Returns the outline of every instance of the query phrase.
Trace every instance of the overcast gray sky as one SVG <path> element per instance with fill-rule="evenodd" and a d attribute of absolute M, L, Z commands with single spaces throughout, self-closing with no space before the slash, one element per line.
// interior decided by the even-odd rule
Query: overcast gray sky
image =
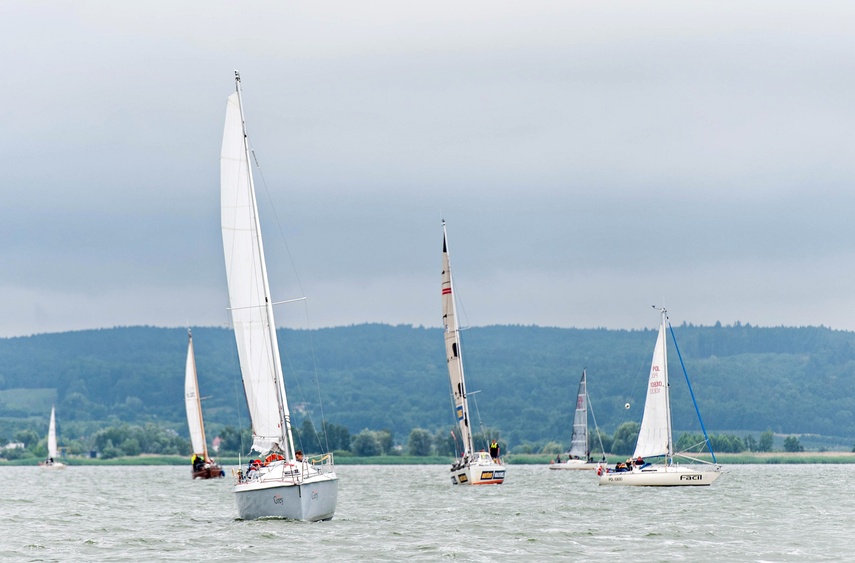
<path fill-rule="evenodd" d="M 464 323 L 626 328 L 654 327 L 659 319 L 649 305 L 668 305 L 673 322 L 801 326 L 818 324 L 855 331 L 855 143 L 855 4 L 850 2 L 420 1 L 256 1 L 38 2 L 6 0 L 0 5 L 0 49 L 4 74 L 0 120 L 0 238 L 0 336 L 131 325 L 227 325 L 227 296 L 219 220 L 219 157 L 226 98 L 234 90 L 233 70 L 241 71 L 249 133 L 262 167 L 256 174 L 274 299 L 308 296 L 309 322 L 300 304 L 278 309 L 279 326 L 318 327 L 367 322 L 440 326 L 441 217 L 447 221 L 457 291 L 465 310 Z"/>

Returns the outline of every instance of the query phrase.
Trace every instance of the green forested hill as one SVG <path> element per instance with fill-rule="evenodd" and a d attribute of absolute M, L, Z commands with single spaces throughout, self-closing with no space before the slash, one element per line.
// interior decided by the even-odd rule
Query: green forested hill
<path fill-rule="evenodd" d="M 589 391 L 599 426 L 610 433 L 622 422 L 639 420 L 655 335 L 653 330 L 558 329 L 529 326 L 490 326 L 463 331 L 463 350 L 468 386 L 473 393 L 473 419 L 499 431 L 510 446 L 523 442 L 568 441 L 575 392 L 582 369 L 588 369 Z M 60 424 L 81 433 L 119 422 L 158 422 L 186 435 L 183 405 L 183 372 L 187 341 L 185 329 L 129 327 L 0 339 L 0 441 L 23 427 L 45 432 L 50 405 L 55 402 Z M 744 325 L 706 327 L 682 326 L 673 328 L 708 430 L 714 433 L 735 431 L 805 433 L 840 437 L 850 443 L 855 433 L 855 334 L 821 327 L 761 328 Z M 319 388 L 325 418 L 356 433 L 363 429 L 390 429 L 401 443 L 415 426 L 435 431 L 453 425 L 441 329 L 370 324 L 308 331 L 279 330 L 289 398 L 297 426 L 306 414 L 320 422 Z M 200 327 L 193 330 L 204 412 L 210 436 L 224 425 L 247 427 L 234 340 L 230 329 Z M 698 426 L 673 343 L 669 351 L 675 428 L 696 431 Z"/>

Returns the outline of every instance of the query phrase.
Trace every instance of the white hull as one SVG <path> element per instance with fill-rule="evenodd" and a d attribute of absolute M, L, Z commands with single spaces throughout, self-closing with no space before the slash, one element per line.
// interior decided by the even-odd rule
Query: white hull
<path fill-rule="evenodd" d="M 234 488 L 239 517 L 246 520 L 269 517 L 308 521 L 330 520 L 334 516 L 337 498 L 337 477 L 334 471 L 330 470 L 323 472 L 308 463 L 285 463 L 280 461 L 263 468 L 256 476 L 239 481 Z M 323 465 L 322 468 L 331 466 Z"/>
<path fill-rule="evenodd" d="M 596 470 L 599 465 L 598 463 L 591 462 L 587 462 L 583 460 L 569 460 L 564 462 L 558 463 L 553 462 L 549 465 L 549 469 L 556 470 Z"/>
<path fill-rule="evenodd" d="M 681 466 L 653 466 L 640 469 L 635 468 L 631 471 L 603 473 L 600 477 L 599 485 L 648 486 L 710 486 L 722 473 L 720 468 L 702 470 Z"/>
<path fill-rule="evenodd" d="M 62 470 L 66 469 L 66 465 L 60 462 L 54 462 L 50 464 L 44 463 L 40 463 L 39 465 L 42 469 L 49 470 Z"/>
<path fill-rule="evenodd" d="M 506 470 L 505 466 L 499 463 L 481 461 L 476 459 L 472 462 L 463 466 L 456 464 L 451 468 L 451 479 L 453 484 L 458 485 L 475 485 L 502 484 L 505 478 Z"/>

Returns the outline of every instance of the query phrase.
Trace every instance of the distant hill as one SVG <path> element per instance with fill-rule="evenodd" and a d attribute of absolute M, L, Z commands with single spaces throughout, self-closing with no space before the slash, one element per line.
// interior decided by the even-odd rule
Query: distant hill
<path fill-rule="evenodd" d="M 524 442 L 569 441 L 574 396 L 582 368 L 588 368 L 589 390 L 599 426 L 610 433 L 622 422 L 639 421 L 655 336 L 654 330 L 559 329 L 530 326 L 489 326 L 463 331 L 463 351 L 468 385 L 472 395 L 473 420 L 500 431 L 510 446 Z M 0 440 L 25 427 L 45 432 L 50 405 L 56 403 L 61 433 L 63 424 L 77 432 L 123 421 L 136 423 L 154 421 L 187 434 L 183 403 L 183 371 L 188 337 L 183 329 L 128 327 L 0 339 Z M 736 431 L 761 432 L 769 428 L 779 433 L 831 435 L 851 445 L 855 432 L 855 333 L 819 327 L 765 328 L 739 325 L 703 327 L 684 325 L 673 328 L 708 430 L 714 433 Z M 441 329 L 369 324 L 307 331 L 279 330 L 287 388 L 296 426 L 306 414 L 320 422 L 319 389 L 325 418 L 356 433 L 364 429 L 390 429 L 398 441 L 405 441 L 412 427 L 440 430 L 453 424 Z M 233 334 L 228 329 L 199 327 L 193 329 L 205 418 L 212 436 L 223 426 L 248 426 Z M 699 429 L 673 343 L 669 351 L 675 428 L 695 431 Z"/>

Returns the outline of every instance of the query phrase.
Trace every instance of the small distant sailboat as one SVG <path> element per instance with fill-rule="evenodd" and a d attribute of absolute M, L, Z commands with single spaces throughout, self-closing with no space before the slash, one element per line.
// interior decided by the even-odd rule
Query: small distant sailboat
<path fill-rule="evenodd" d="M 600 447 L 602 454 L 602 462 L 594 462 L 590 454 L 588 432 L 588 408 L 590 401 L 587 390 L 586 370 L 583 370 L 578 390 L 571 440 L 571 445 L 567 453 L 566 461 L 557 460 L 550 463 L 549 468 L 555 470 L 594 470 L 605 461 L 604 450 L 594 416 L 595 428 L 597 432 L 597 437 L 600 441 Z M 591 411 L 593 416 L 593 407 Z"/>
<path fill-rule="evenodd" d="M 442 289 L 443 322 L 445 330 L 445 345 L 455 413 L 463 446 L 462 456 L 451 467 L 452 484 L 470 485 L 501 484 L 505 478 L 506 469 L 496 451 L 495 456 L 485 451 L 475 452 L 471 428 L 460 341 L 459 327 L 457 318 L 445 221 L 443 221 L 443 256 Z"/>
<path fill-rule="evenodd" d="M 52 407 L 50 418 L 47 441 L 48 451 L 48 458 L 44 461 L 39 463 L 39 466 L 45 469 L 60 470 L 64 470 L 67 466 L 57 460 L 58 452 L 56 433 L 55 407 Z"/>
<path fill-rule="evenodd" d="M 709 486 L 721 476 L 721 467 L 717 465 L 704 428 L 704 435 L 712 456 L 712 464 L 683 455 L 687 459 L 696 462 L 696 466 L 677 465 L 674 461 L 675 454 L 673 447 L 666 338 L 667 310 L 660 308 L 661 321 L 652 361 L 643 416 L 632 463 L 618 465 L 614 470 L 601 467 L 597 470 L 600 477 L 599 485 L 658 486 Z M 663 463 L 653 464 L 648 463 L 650 458 L 664 458 Z M 709 468 L 702 467 L 705 462 Z"/>
<path fill-rule="evenodd" d="M 218 477 L 224 477 L 225 473 L 220 465 L 213 460 L 209 459 L 201 407 L 201 399 L 199 391 L 192 336 L 188 328 L 188 348 L 185 373 L 185 402 L 188 425 L 193 450 L 192 473 L 192 479 L 208 479 Z"/>
<path fill-rule="evenodd" d="M 257 202 L 250 165 L 249 148 L 242 105 L 240 75 L 235 71 L 236 92 L 228 97 L 221 157 L 221 221 L 231 314 L 248 408 L 252 422 L 253 448 L 264 460 L 239 473 L 234 489 L 240 519 L 278 517 L 307 521 L 330 520 L 335 512 L 337 500 L 337 479 L 332 453 L 304 460 L 301 452 L 295 451 L 289 411 L 285 390 L 259 221 Z"/>

